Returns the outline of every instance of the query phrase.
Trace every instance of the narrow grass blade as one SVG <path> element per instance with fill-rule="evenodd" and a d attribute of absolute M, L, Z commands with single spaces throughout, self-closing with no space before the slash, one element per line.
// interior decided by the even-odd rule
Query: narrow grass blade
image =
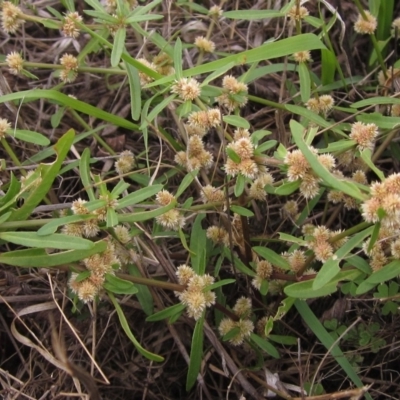
<path fill-rule="evenodd" d="M 193 225 L 190 239 L 191 259 L 192 268 L 197 274 L 202 275 L 205 273 L 206 263 L 206 233 L 202 226 L 202 221 L 206 214 L 199 214 L 196 218 Z"/>
<path fill-rule="evenodd" d="M 197 377 L 200 371 L 203 353 L 203 343 L 204 335 L 203 331 L 204 319 L 204 311 L 203 315 L 196 323 L 192 338 L 191 350 L 190 355 L 189 368 L 186 383 L 186 390 L 189 391 L 194 385 L 197 379 Z"/>
<path fill-rule="evenodd" d="M 0 233 L 0 239 L 4 240 L 8 242 L 20 245 L 27 247 L 46 248 L 61 249 L 65 250 L 69 249 L 84 250 L 93 248 L 94 244 L 92 241 L 83 238 L 62 234 L 53 234 L 49 235 L 44 238 L 35 232 L 20 232 L 22 231 L 14 232 L 9 231 Z"/>
<path fill-rule="evenodd" d="M 150 352 L 142 347 L 133 334 L 130 328 L 126 318 L 119 304 L 116 300 L 114 296 L 111 292 L 108 292 L 108 295 L 116 310 L 118 315 L 121 326 L 127 336 L 132 342 L 140 354 L 141 354 L 148 359 L 152 361 L 160 362 L 164 361 L 164 358 L 160 356 Z"/>
<path fill-rule="evenodd" d="M 127 72 L 129 84 L 130 93 L 131 109 L 131 115 L 132 119 L 136 121 L 140 118 L 141 106 L 141 90 L 139 74 L 137 69 L 131 65 L 125 62 L 125 67 Z"/>
<path fill-rule="evenodd" d="M 95 196 L 93 188 L 93 184 L 92 180 L 90 176 L 90 169 L 89 165 L 90 159 L 90 150 L 87 148 L 85 148 L 81 156 L 79 163 L 79 170 L 81 181 L 90 201 L 91 201 L 95 200 Z"/>
<path fill-rule="evenodd" d="M 117 210 L 137 204 L 145 200 L 161 191 L 163 187 L 160 183 L 155 185 L 149 186 L 138 190 L 129 194 L 118 201 L 118 205 L 114 208 Z"/>
<path fill-rule="evenodd" d="M 72 250 L 56 253 L 49 254 L 43 249 L 37 249 L 37 248 L 13 251 L 1 254 L 0 255 L 0 263 L 10 265 L 29 268 L 36 267 L 49 268 L 78 261 L 93 255 L 105 251 L 107 247 L 107 245 L 105 241 L 94 242 L 94 246 L 88 250 Z"/>
<path fill-rule="evenodd" d="M 334 340 L 330 334 L 326 330 L 318 319 L 309 307 L 305 301 L 296 300 L 295 305 L 299 313 L 309 328 L 317 337 L 321 342 L 330 352 L 337 362 L 356 386 L 360 388 L 364 387 L 364 384 L 358 376 L 354 369 L 341 350 L 338 345 L 334 345 Z M 367 400 L 372 400 L 372 398 L 367 392 L 365 396 Z"/>
<path fill-rule="evenodd" d="M 88 104 L 87 103 L 73 98 L 52 89 L 48 90 L 40 89 L 34 89 L 32 90 L 22 91 L 1 96 L 0 97 L 0 103 L 10 102 L 16 100 L 31 100 L 44 99 L 53 100 L 64 106 L 69 107 L 92 117 L 95 117 L 113 124 L 128 129 L 135 130 L 139 129 L 137 125 L 121 117 L 107 112 Z"/>
<path fill-rule="evenodd" d="M 37 231 L 37 235 L 40 236 L 44 236 L 49 235 L 55 233 L 60 226 L 92 219 L 96 217 L 93 215 L 87 214 L 89 215 L 73 215 L 65 217 L 59 218 L 54 219 L 43 226 Z"/>
<path fill-rule="evenodd" d="M 34 209 L 43 199 L 47 194 L 52 186 L 53 182 L 58 175 L 59 170 L 71 147 L 75 135 L 74 131 L 71 129 L 60 138 L 54 147 L 57 154 L 57 158 L 52 164 L 41 164 L 38 168 L 42 178 L 38 186 L 33 190 L 20 208 L 12 213 L 11 220 L 17 221 L 26 220 Z"/>

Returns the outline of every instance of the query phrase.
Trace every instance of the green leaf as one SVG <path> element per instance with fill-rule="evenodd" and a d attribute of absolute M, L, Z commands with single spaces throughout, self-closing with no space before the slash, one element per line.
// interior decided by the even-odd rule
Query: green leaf
<path fill-rule="evenodd" d="M 179 303 L 172 306 L 165 308 L 165 309 L 153 314 L 146 318 L 146 321 L 151 322 L 159 321 L 177 315 L 175 314 L 180 314 L 184 311 L 185 307 L 182 303 Z"/>
<path fill-rule="evenodd" d="M 53 184 L 64 161 L 71 147 L 75 135 L 74 131 L 71 129 L 60 138 L 54 147 L 57 154 L 57 158 L 53 163 L 47 164 L 42 164 L 36 169 L 41 176 L 41 182 L 36 186 L 25 200 L 24 204 L 18 209 L 14 211 L 11 217 L 12 220 L 17 221 L 26 220 L 37 205 L 45 198 Z M 6 96 L 0 96 L 0 101 Z"/>
<path fill-rule="evenodd" d="M 227 149 L 226 147 L 226 152 L 229 158 L 236 163 L 240 163 L 241 161 L 241 157 L 232 149 L 228 147 Z"/>
<path fill-rule="evenodd" d="M 275 140 L 270 140 L 268 141 L 263 143 L 256 147 L 255 152 L 257 154 L 261 154 L 274 147 L 277 143 L 277 141 Z"/>
<path fill-rule="evenodd" d="M 362 151 L 360 151 L 360 154 L 362 159 L 368 166 L 378 177 L 381 181 L 385 180 L 385 177 L 382 171 L 376 167 L 371 158 L 372 156 L 372 151 L 369 149 L 365 149 Z"/>
<path fill-rule="evenodd" d="M 204 335 L 203 331 L 204 319 L 204 311 L 202 316 L 196 323 L 195 328 L 193 334 L 191 348 L 189 366 L 187 378 L 186 383 L 186 390 L 189 391 L 194 385 L 196 383 L 197 377 L 200 371 L 203 353 L 203 341 Z"/>
<path fill-rule="evenodd" d="M 107 228 L 111 228 L 117 225 L 119 221 L 118 220 L 118 215 L 114 209 L 112 208 L 107 208 L 106 217 L 106 226 Z"/>
<path fill-rule="evenodd" d="M 229 248 L 225 246 L 222 250 L 223 254 L 228 261 L 233 262 L 235 268 L 244 274 L 249 276 L 251 277 L 255 277 L 256 273 L 251 269 L 246 266 L 239 258 L 232 254 L 231 253 Z"/>
<path fill-rule="evenodd" d="M 181 228 L 179 228 L 178 234 L 181 241 L 181 243 L 183 247 L 187 252 L 191 254 L 192 252 L 189 247 L 186 240 L 185 234 Z"/>
<path fill-rule="evenodd" d="M 307 63 L 301 62 L 299 64 L 299 69 L 300 89 L 301 99 L 303 103 L 305 103 L 310 99 L 311 89 L 311 82 L 310 75 Z"/>
<path fill-rule="evenodd" d="M 90 165 L 89 167 L 90 159 L 90 152 L 89 148 L 86 147 L 83 152 L 80 159 L 79 164 L 79 170 L 81 181 L 90 201 L 91 201 L 95 200 L 95 196 L 93 188 L 93 183 L 90 176 Z"/>
<path fill-rule="evenodd" d="M 215 71 L 229 63 L 233 62 L 237 65 L 242 65 L 243 63 L 252 64 L 256 62 L 263 61 L 289 55 L 299 51 L 313 50 L 326 48 L 319 38 L 313 34 L 303 34 L 284 39 L 273 42 L 269 42 L 250 50 L 248 50 L 222 58 L 218 60 L 207 63 L 188 69 L 183 72 L 184 76 L 189 77 Z M 168 83 L 174 81 L 174 76 L 167 77 L 164 77 L 146 86 L 151 87 Z"/>
<path fill-rule="evenodd" d="M 286 295 L 291 297 L 303 299 L 311 298 L 315 298 L 328 295 L 336 291 L 338 282 L 345 280 L 354 280 L 358 278 L 362 273 L 356 269 L 353 270 L 341 271 L 335 276 L 333 280 L 328 283 L 321 288 L 314 290 L 313 283 L 314 279 L 300 282 L 289 285 L 285 287 L 284 291 Z"/>
<path fill-rule="evenodd" d="M 318 150 L 318 153 L 330 153 L 343 152 L 355 146 L 355 142 L 351 140 L 341 140 L 329 143 L 327 148 Z"/>
<path fill-rule="evenodd" d="M 136 121 L 140 118 L 141 108 L 141 90 L 139 74 L 137 69 L 131 65 L 125 62 L 125 70 L 126 68 L 129 84 L 130 93 L 131 109 L 131 115 L 132 119 Z"/>
<path fill-rule="evenodd" d="M 110 274 L 106 274 L 105 277 L 105 281 L 103 284 L 103 288 L 110 292 L 117 294 L 135 294 L 139 291 L 138 290 L 135 285 L 131 282 L 120 278 L 114 275 Z"/>
<path fill-rule="evenodd" d="M 151 112 L 144 117 L 144 121 L 142 123 L 140 127 L 140 130 L 144 129 L 144 127 L 147 127 L 149 123 L 151 123 L 156 117 L 160 115 L 163 110 L 176 98 L 176 94 L 173 94 L 163 100 L 153 108 Z"/>
<path fill-rule="evenodd" d="M 241 195 L 244 191 L 246 180 L 245 176 L 241 174 L 239 174 L 236 179 L 236 181 L 234 189 L 234 193 L 237 198 L 241 196 Z"/>
<path fill-rule="evenodd" d="M 309 163 L 314 172 L 323 180 L 326 185 L 328 185 L 334 189 L 341 191 L 356 199 L 364 201 L 366 197 L 354 183 L 343 180 L 338 179 L 332 174 L 320 163 L 315 155 L 311 151 L 304 141 L 303 136 L 304 127 L 295 120 L 291 120 L 290 125 L 294 141 L 298 147 L 302 152 Z"/>
<path fill-rule="evenodd" d="M 114 38 L 114 42 L 111 55 L 111 63 L 112 67 L 117 67 L 120 61 L 122 53 L 124 52 L 125 48 L 126 28 L 124 27 L 120 27 L 116 32 Z"/>
<path fill-rule="evenodd" d="M 70 250 L 63 252 L 49 254 L 43 249 L 36 248 L 13 251 L 0 254 L 0 263 L 21 267 L 33 268 L 31 267 L 47 268 L 79 261 L 92 255 L 105 251 L 107 247 L 106 241 L 99 241 L 94 243 L 93 247 L 89 250 Z"/>
<path fill-rule="evenodd" d="M 209 291 L 214 290 L 225 285 L 231 284 L 236 282 L 236 280 L 234 279 L 224 279 L 219 281 L 218 281 L 210 285 L 205 289 Z"/>
<path fill-rule="evenodd" d="M 297 345 L 297 339 L 296 337 L 281 335 L 274 335 L 270 334 L 268 337 L 270 340 L 283 345 Z"/>
<path fill-rule="evenodd" d="M 148 316 L 152 315 L 154 312 L 154 308 L 153 297 L 148 287 L 148 286 L 135 283 L 135 287 L 137 288 L 137 293 L 136 295 L 143 310 Z M 139 270 L 137 266 L 133 264 L 128 264 L 127 269 L 128 267 L 129 274 L 136 277 L 143 277 Z"/>
<path fill-rule="evenodd" d="M 349 361 L 337 345 L 331 335 L 326 330 L 318 319 L 314 314 L 305 301 L 296 300 L 295 305 L 299 313 L 311 331 L 313 331 L 316 336 L 335 359 L 338 364 L 342 367 L 346 374 L 353 382 L 359 388 L 365 387 L 363 383 L 357 375 Z M 372 398 L 367 392 L 365 396 L 367 400 L 372 400 Z"/>
<path fill-rule="evenodd" d="M 172 202 L 166 206 L 162 207 L 152 210 L 147 211 L 130 213 L 120 214 L 118 216 L 119 223 L 126 222 L 132 223 L 135 222 L 139 222 L 149 220 L 163 214 L 172 209 L 176 206 L 176 202 L 174 201 Z"/>
<path fill-rule="evenodd" d="M 279 17 L 283 17 L 286 15 L 280 11 L 270 10 L 262 10 L 256 9 L 258 10 L 247 10 L 225 11 L 222 16 L 230 19 L 251 20 L 267 19 Z"/>
<path fill-rule="evenodd" d="M 337 61 L 335 54 L 329 50 L 325 49 L 324 48 L 321 52 L 322 73 L 321 76 L 322 85 L 332 84 L 334 80 Z"/>
<path fill-rule="evenodd" d="M 375 285 L 392 279 L 399 275 L 400 275 L 400 260 L 393 260 L 393 261 L 383 267 L 379 270 L 370 275 L 366 280 L 367 283 L 375 284 Z"/>
<path fill-rule="evenodd" d="M 316 277 L 312 288 L 316 290 L 322 288 L 326 284 L 332 280 L 340 271 L 339 264 L 347 255 L 367 237 L 371 235 L 375 227 L 372 226 L 360 232 L 355 235 L 350 239 L 340 248 L 336 251 L 334 255 L 325 262 Z"/>
<path fill-rule="evenodd" d="M 200 275 L 204 275 L 206 266 L 206 231 L 202 227 L 202 221 L 205 217 L 205 214 L 198 214 L 193 224 L 190 240 L 190 246 L 191 254 L 190 252 L 191 261 L 191 265 L 196 274 Z"/>
<path fill-rule="evenodd" d="M 279 232 L 280 237 L 279 238 L 280 240 L 292 243 L 300 244 L 298 245 L 302 246 L 307 246 L 307 241 L 299 238 L 292 235 L 287 234 L 282 232 Z"/>
<path fill-rule="evenodd" d="M 348 137 L 342 130 L 336 127 L 332 126 L 331 122 L 326 120 L 322 117 L 314 112 L 304 107 L 290 104 L 286 104 L 285 107 L 288 111 L 293 113 L 304 117 L 321 127 L 326 128 L 346 138 Z"/>
<path fill-rule="evenodd" d="M 274 193 L 281 196 L 285 196 L 289 195 L 293 193 L 299 188 L 301 184 L 301 180 L 297 180 L 292 182 L 287 181 L 283 183 L 283 184 L 279 186 L 274 188 Z"/>
<path fill-rule="evenodd" d="M 10 129 L 6 132 L 17 139 L 30 143 L 37 144 L 35 145 L 47 146 L 50 144 L 50 140 L 48 138 L 41 134 L 37 132 L 26 130 L 21 130 L 19 129 L 13 130 Z"/>
<path fill-rule="evenodd" d="M 132 130 L 137 130 L 139 126 L 119 116 L 106 112 L 99 108 L 90 105 L 83 101 L 78 100 L 61 93 L 56 90 L 32 89 L 34 90 L 21 91 L 0 96 L 0 103 L 10 102 L 16 100 L 29 100 L 44 99 L 53 100 L 66 107 L 69 107 L 75 110 L 83 113 L 93 118 L 95 117 L 113 124 L 117 126 Z"/>
<path fill-rule="evenodd" d="M 113 189 L 112 188 L 111 194 L 113 199 L 114 199 L 118 198 L 121 194 L 131 186 L 132 185 L 128 183 L 121 179 Z"/>
<path fill-rule="evenodd" d="M 63 107 L 58 107 L 57 111 L 53 114 L 51 116 L 51 124 L 52 128 L 57 128 L 60 124 L 62 118 L 65 112 L 65 108 Z"/>
<path fill-rule="evenodd" d="M 117 210 L 137 204 L 145 200 L 161 191 L 163 189 L 163 185 L 159 184 L 148 186 L 141 189 L 135 191 L 124 197 L 118 201 L 118 205 L 114 208 Z"/>
<path fill-rule="evenodd" d="M 19 194 L 21 188 L 21 184 L 19 180 L 15 177 L 15 176 L 11 171 L 10 176 L 10 180 L 9 187 L 7 192 L 4 196 L 0 198 L 0 212 L 1 212 L 10 207 L 14 205 L 16 201 Z"/>
<path fill-rule="evenodd" d="M 223 121 L 229 124 L 230 125 L 241 128 L 248 129 L 250 128 L 250 124 L 245 118 L 235 115 L 225 115 L 227 116 L 223 116 Z"/>
<path fill-rule="evenodd" d="M 62 249 L 64 250 L 69 249 L 84 250 L 93 248 L 94 244 L 92 241 L 78 237 L 74 237 L 69 235 L 55 233 L 47 236 L 44 238 L 35 232 L 20 232 L 22 231 L 14 232 L 9 231 L 7 232 L 0 232 L 0 239 L 4 240 L 8 242 L 28 247 L 45 248 Z"/>
<path fill-rule="evenodd" d="M 143 348 L 137 340 L 130 329 L 129 325 L 123 312 L 119 304 L 112 293 L 108 292 L 109 297 L 113 304 L 117 312 L 121 326 L 127 336 L 132 342 L 136 348 L 139 352 L 141 354 L 148 359 L 152 361 L 160 362 L 164 361 L 164 358 L 158 355 L 152 353 Z"/>
<path fill-rule="evenodd" d="M 175 195 L 176 198 L 179 198 L 185 191 L 190 185 L 198 174 L 198 170 L 194 170 L 187 173 L 181 182 L 179 186 Z"/>
<path fill-rule="evenodd" d="M 94 218 L 94 215 L 93 215 L 87 214 L 89 215 L 73 215 L 65 217 L 54 219 L 49 222 L 43 226 L 37 231 L 37 235 L 40 236 L 44 236 L 49 235 L 56 232 L 58 228 L 58 227 L 72 223 L 80 222 L 92 219 Z"/>
<path fill-rule="evenodd" d="M 230 208 L 231 211 L 239 215 L 245 216 L 246 217 L 250 217 L 254 216 L 254 213 L 250 210 L 244 207 L 233 205 Z"/>
<path fill-rule="evenodd" d="M 182 70 L 182 64 L 183 66 L 182 57 L 182 43 L 179 37 L 178 37 L 175 43 L 174 52 L 174 65 L 176 77 L 177 80 L 179 80 L 183 77 Z"/>
<path fill-rule="evenodd" d="M 281 256 L 276 253 L 272 250 L 265 247 L 257 246 L 251 248 L 258 254 L 273 265 L 283 269 L 286 270 L 290 270 L 291 268 L 289 262 Z"/>
<path fill-rule="evenodd" d="M 254 333 L 251 333 L 250 337 L 253 342 L 260 348 L 268 354 L 277 359 L 281 358 L 280 357 L 279 353 L 277 350 L 271 343 Z"/>

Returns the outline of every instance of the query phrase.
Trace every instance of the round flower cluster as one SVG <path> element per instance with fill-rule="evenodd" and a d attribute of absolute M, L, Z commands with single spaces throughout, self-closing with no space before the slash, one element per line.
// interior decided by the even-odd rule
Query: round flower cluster
<path fill-rule="evenodd" d="M 230 343 L 236 346 L 242 344 L 245 339 L 250 336 L 254 329 L 254 324 L 251 319 L 249 319 L 252 310 L 251 307 L 251 299 L 242 297 L 237 300 L 237 301 L 234 307 L 233 306 L 233 311 L 238 318 L 239 319 L 235 321 L 229 318 L 222 319 L 218 329 L 221 336 L 225 336 L 231 331 L 236 328 L 238 328 L 238 332 L 232 337 L 229 340 Z"/>
<path fill-rule="evenodd" d="M 117 256 L 114 245 L 110 242 L 108 242 L 106 250 L 102 253 L 93 255 L 83 260 L 83 262 L 87 270 L 91 272 L 88 278 L 81 280 L 77 279 L 79 274 L 72 273 L 68 283 L 71 290 L 77 295 L 79 299 L 85 303 L 93 301 L 100 291 L 105 280 L 105 274 L 114 274 L 115 268 L 120 266 L 120 261 Z"/>
<path fill-rule="evenodd" d="M 309 15 L 309 12 L 307 8 L 303 6 L 299 6 L 295 5 L 292 7 L 291 7 L 287 14 L 290 20 L 290 23 L 294 25 L 296 21 L 299 21 Z"/>
<path fill-rule="evenodd" d="M 307 228 L 307 233 L 305 238 L 307 241 L 307 247 L 314 251 L 315 258 L 323 263 L 333 256 L 334 251 L 340 248 L 347 240 L 347 238 L 343 238 L 339 240 L 331 240 L 342 232 L 340 230 L 336 231 L 332 231 L 324 226 L 319 226 L 317 227 L 311 226 Z M 296 258 L 300 257 L 300 265 L 301 263 L 301 256 L 297 255 Z"/>
<path fill-rule="evenodd" d="M 334 100 L 332 96 L 330 95 L 322 95 L 317 98 L 310 98 L 306 103 L 306 108 L 316 113 L 320 113 L 322 112 L 325 116 L 331 110 L 334 105 Z"/>
<path fill-rule="evenodd" d="M 187 101 L 192 101 L 199 97 L 201 93 L 200 83 L 194 78 L 181 78 L 180 80 L 176 81 L 172 87 L 171 92 L 177 94 L 182 100 Z"/>
<path fill-rule="evenodd" d="M 345 208 L 349 210 L 354 209 L 358 209 L 358 204 L 356 200 L 352 197 L 340 191 L 334 190 L 330 190 L 327 196 L 328 200 L 335 204 L 339 203 L 343 203 Z M 352 175 L 351 180 L 357 183 L 367 185 L 368 183 L 366 175 L 364 171 L 360 170 L 356 170 Z M 343 173 L 337 170 L 333 174 L 339 178 L 344 178 Z"/>
<path fill-rule="evenodd" d="M 156 221 L 165 228 L 174 230 L 176 231 L 183 227 L 185 223 L 185 219 L 177 209 L 174 208 L 156 217 Z M 170 193 L 166 190 L 162 190 L 157 194 L 156 198 L 156 202 L 161 206 L 167 206 L 172 202 L 176 201 L 175 197 Z"/>
<path fill-rule="evenodd" d="M 240 160 L 234 161 L 232 158 L 228 157 L 225 166 L 225 170 L 227 174 L 234 176 L 241 174 L 250 179 L 256 179 L 261 172 L 258 165 L 254 160 L 254 145 L 251 140 L 249 132 L 244 129 L 237 129 L 234 134 L 234 141 L 227 146 L 227 151 L 229 155 L 229 150 L 233 151 Z"/>
<path fill-rule="evenodd" d="M 194 45 L 200 50 L 207 53 L 213 53 L 215 50 L 215 43 L 208 39 L 202 36 L 199 36 L 195 38 L 195 40 Z"/>
<path fill-rule="evenodd" d="M 213 163 L 213 157 L 210 152 L 205 150 L 203 141 L 200 136 L 194 135 L 189 138 L 189 139 L 186 151 L 179 151 L 175 156 L 175 162 L 190 171 L 202 168 L 210 168 Z"/>
<path fill-rule="evenodd" d="M 288 152 L 283 162 L 289 166 L 287 174 L 288 178 L 288 181 L 293 182 L 301 179 L 300 191 L 306 199 L 310 199 L 318 195 L 320 179 L 312 170 L 310 165 L 303 154 L 300 150 L 293 150 L 292 152 Z M 332 171 L 335 166 L 335 160 L 333 156 L 328 153 L 317 155 L 317 150 L 310 146 L 310 150 L 316 155 L 318 160 L 328 171 Z"/>
<path fill-rule="evenodd" d="M 76 79 L 79 65 L 78 60 L 77 58 L 72 55 L 68 54 L 64 54 L 60 59 L 60 64 L 64 67 L 60 72 L 60 78 L 64 83 L 68 83 L 72 82 Z"/>
<path fill-rule="evenodd" d="M 198 320 L 202 315 L 204 310 L 215 303 L 216 296 L 214 292 L 206 289 L 207 287 L 214 283 L 214 278 L 208 274 L 203 275 L 201 276 L 196 274 L 194 270 L 185 264 L 178 267 L 176 273 L 179 284 L 186 286 L 186 289 L 182 292 L 176 292 L 176 294 L 179 298 L 182 304 L 186 306 L 188 315 L 196 320 Z"/>
<path fill-rule="evenodd" d="M 23 63 L 24 61 L 20 54 L 16 52 L 12 52 L 7 55 L 6 60 L 7 65 L 9 68 L 10 73 L 17 75 L 23 70 Z"/>
<path fill-rule="evenodd" d="M 357 33 L 364 34 L 373 34 L 377 27 L 377 18 L 370 13 L 369 11 L 365 10 L 364 9 L 365 19 L 360 13 L 354 25 L 354 29 Z"/>
<path fill-rule="evenodd" d="M 121 175 L 130 172 L 133 168 L 135 160 L 133 153 L 129 150 L 126 150 L 121 153 L 119 158 L 115 163 L 115 168 L 118 174 Z"/>
<path fill-rule="evenodd" d="M 262 261 L 258 261 L 256 264 L 256 275 L 254 279 L 252 281 L 252 285 L 259 290 L 260 290 L 263 281 L 269 279 L 273 271 L 273 267 L 271 263 L 269 261 L 263 260 Z"/>
<path fill-rule="evenodd" d="M 203 203 L 216 202 L 222 202 L 225 200 L 225 196 L 224 192 L 220 189 L 218 189 L 210 185 L 207 185 L 202 188 L 201 195 L 201 199 Z"/>
<path fill-rule="evenodd" d="M 237 108 L 243 107 L 247 103 L 248 97 L 248 87 L 244 82 L 239 82 L 236 78 L 231 75 L 228 75 L 223 78 L 222 87 L 222 94 L 216 98 L 220 106 L 223 106 L 227 108 L 229 112 L 233 111 Z"/>
<path fill-rule="evenodd" d="M 78 23 L 82 22 L 82 16 L 81 16 L 76 12 L 68 12 L 65 17 L 64 22 L 62 27 L 62 31 L 64 36 L 73 38 L 75 39 L 79 37 L 80 31 L 79 33 L 79 28 L 77 24 L 78 21 Z"/>
<path fill-rule="evenodd" d="M 8 1 L 4 1 L 1 6 L 2 8 L 0 15 L 1 22 L 2 28 L 6 33 L 15 33 L 20 26 L 24 21 L 21 17 L 22 13 L 21 9 L 13 4 L 12 2 Z"/>
<path fill-rule="evenodd" d="M 227 247 L 229 246 L 229 235 L 227 231 L 222 227 L 214 226 L 212 226 L 207 229 L 206 235 L 212 242 L 216 244 L 221 244 Z"/>
<path fill-rule="evenodd" d="M 352 124 L 351 131 L 349 137 L 357 143 L 357 147 L 361 150 L 368 149 L 373 150 L 375 145 L 375 141 L 378 134 L 378 128 L 375 124 L 371 123 L 367 124 L 360 122 L 356 122 Z"/>

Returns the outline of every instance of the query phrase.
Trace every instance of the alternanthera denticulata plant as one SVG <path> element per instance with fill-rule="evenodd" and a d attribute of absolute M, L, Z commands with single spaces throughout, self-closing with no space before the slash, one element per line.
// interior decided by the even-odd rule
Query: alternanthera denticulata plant
<path fill-rule="evenodd" d="M 163 357 L 144 348 L 135 337 L 136 321 L 127 321 L 124 300 L 131 295 L 150 321 L 168 320 L 168 328 L 179 321 L 192 334 L 186 387 L 188 391 L 208 374 L 202 363 L 205 338 L 222 358 L 232 360 L 229 352 L 249 352 L 249 364 L 236 367 L 234 362 L 227 362 L 227 375 L 245 380 L 244 390 L 251 394 L 252 387 L 240 369 L 254 367 L 250 358 L 265 362 L 283 355 L 298 339 L 285 322 L 294 309 L 328 350 L 334 348 L 305 300 L 344 293 L 357 298 L 400 274 L 400 175 L 386 160 L 399 157 L 396 140 L 400 102 L 397 98 L 399 65 L 386 65 L 377 40 L 383 41 L 379 23 L 388 23 L 379 10 L 366 10 L 357 2 L 350 35 L 371 41 L 371 73 L 368 78 L 348 74 L 345 54 L 329 40 L 333 29 L 342 29 L 339 16 L 325 0 L 317 2 L 324 15 L 307 2 L 291 1 L 276 10 L 258 10 L 260 14 L 230 9 L 226 1 L 209 7 L 176 1 L 166 12 L 161 1 L 144 2 L 86 0 L 83 10 L 71 1 L 39 13 L 24 4 L 1 2 L 1 27 L 7 38 L 22 38 L 26 29 L 39 26 L 60 38 L 43 63 L 16 43 L 0 60 L 7 80 L 29 88 L 4 94 L 0 101 L 10 106 L 0 117 L 0 142 L 7 159 L 1 165 L 6 172 L 0 199 L 0 239 L 8 252 L 0 254 L 0 263 L 18 267 L 53 268 L 67 273 L 64 284 L 74 312 L 113 305 L 122 328 L 141 355 L 161 363 Z M 216 32 L 224 24 L 269 18 L 279 24 L 280 36 L 250 48 L 233 49 L 219 41 Z M 95 80 L 107 92 L 116 89 L 124 95 L 117 109 L 89 103 L 82 86 Z M 180 31 L 170 24 L 165 38 L 155 24 L 182 10 L 195 21 L 201 14 L 201 23 Z M 17 116 L 39 100 L 48 114 L 44 128 L 23 122 Z M 331 352 L 354 384 L 360 386 L 359 378 L 338 352 Z M 392 16 L 385 41 L 394 40 L 400 23 Z M 274 90 L 260 95 L 258 81 L 267 78 Z M 57 192 L 72 178 L 75 186 L 64 198 Z M 109 140 L 121 134 L 126 136 L 128 145 Z M 366 99 L 353 98 L 367 89 Z M 27 158 L 20 156 L 22 146 L 26 146 Z M 185 348 L 187 340 L 176 342 L 179 348 Z M 261 116 L 275 115 L 266 122 Z"/>

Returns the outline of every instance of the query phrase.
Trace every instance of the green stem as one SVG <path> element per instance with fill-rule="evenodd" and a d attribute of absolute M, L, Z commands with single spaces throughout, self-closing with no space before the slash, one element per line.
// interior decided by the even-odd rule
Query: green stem
<path fill-rule="evenodd" d="M 5 150 L 13 162 L 16 166 L 21 167 L 21 171 L 22 175 L 26 176 L 27 173 L 26 173 L 25 169 L 23 169 L 21 164 L 19 160 L 12 149 L 9 145 L 5 138 L 3 137 L 0 141 Z"/>
<path fill-rule="evenodd" d="M 112 155 L 116 154 L 114 150 L 99 136 L 97 132 L 93 132 L 93 136 L 102 147 Z M 74 118 L 87 130 L 91 130 L 91 128 L 74 109 L 70 109 L 70 111 Z"/>

